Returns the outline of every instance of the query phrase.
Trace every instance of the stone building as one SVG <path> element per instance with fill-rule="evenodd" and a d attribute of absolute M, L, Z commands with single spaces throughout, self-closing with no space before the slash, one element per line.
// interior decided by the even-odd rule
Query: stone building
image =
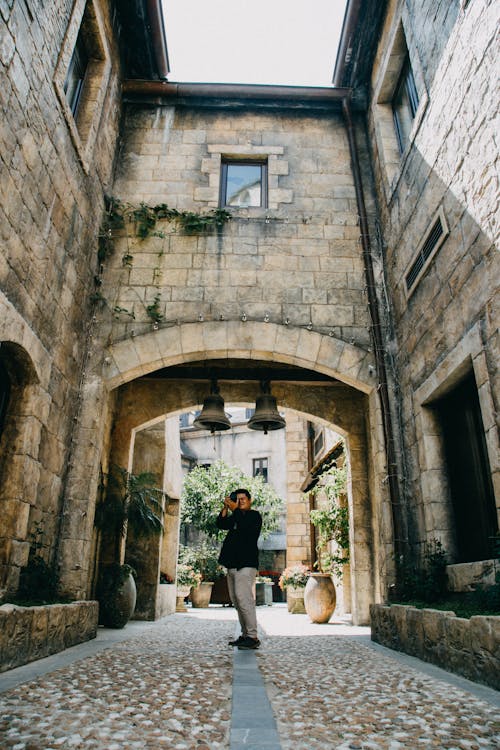
<path fill-rule="evenodd" d="M 498 529 L 498 315 L 498 257 L 495 253 L 497 207 L 495 57 L 498 4 L 486 0 L 442 2 L 349 2 L 332 89 L 166 83 L 168 63 L 159 2 L 58 1 L 51 3 L 6 1 L 0 5 L 1 192 L 0 341 L 0 503 L 0 588 L 14 592 L 29 555 L 31 533 L 41 523 L 45 557 L 57 563 L 61 592 L 76 598 L 92 597 L 96 565 L 95 506 L 99 485 L 111 462 L 132 469 L 136 435 L 160 422 L 202 405 L 214 370 L 224 379 L 223 398 L 233 404 L 253 404 L 261 381 L 268 381 L 281 409 L 333 429 L 344 437 L 349 473 L 352 608 L 354 622 L 367 622 L 369 602 L 384 600 L 395 575 L 395 556 L 415 554 L 427 539 L 441 538 L 454 563 L 471 563 L 491 557 L 489 539 Z M 296 546 L 309 544 L 303 533 L 307 519 L 302 498 L 289 498 L 287 517 L 295 520 Z M 308 467 L 298 451 L 287 467 L 299 485 Z M 201 226 L 190 214 L 209 216 L 220 207 L 219 224 Z M 146 212 L 142 205 L 166 204 L 181 214 Z M 125 206 L 125 223 L 118 227 L 116 205 L 105 198 L 111 196 Z"/>
<path fill-rule="evenodd" d="M 399 433 L 398 466 L 405 517 L 405 533 L 414 548 L 434 538 L 440 539 L 454 565 L 450 571 L 456 586 L 481 576 L 479 561 L 495 557 L 495 537 L 498 533 L 500 463 L 498 435 L 499 362 L 498 155 L 494 123 L 498 121 L 498 72 L 494 63 L 498 52 L 498 5 L 492 2 L 389 2 L 383 9 L 376 3 L 367 3 L 374 34 L 356 15 L 355 3 L 349 4 L 343 38 L 351 41 L 339 51 L 334 82 L 364 93 L 367 102 L 366 121 L 377 205 L 378 237 L 372 240 L 372 251 L 380 264 L 379 297 L 384 314 L 385 337 L 394 421 Z"/>

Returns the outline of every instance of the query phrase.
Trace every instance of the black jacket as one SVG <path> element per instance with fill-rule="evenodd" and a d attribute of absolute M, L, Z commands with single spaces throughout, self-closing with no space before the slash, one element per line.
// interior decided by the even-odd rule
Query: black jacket
<path fill-rule="evenodd" d="M 243 512 L 238 508 L 223 518 L 221 511 L 216 521 L 218 529 L 229 530 L 223 543 L 219 559 L 219 563 L 227 568 L 238 568 L 249 567 L 258 568 L 258 554 L 257 541 L 262 527 L 262 517 L 258 511 L 250 510 Z"/>

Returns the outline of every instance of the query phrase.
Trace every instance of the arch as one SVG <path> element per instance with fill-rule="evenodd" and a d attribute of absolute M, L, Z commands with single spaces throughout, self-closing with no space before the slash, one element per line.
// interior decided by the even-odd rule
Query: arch
<path fill-rule="evenodd" d="M 106 387 L 110 390 L 158 369 L 192 361 L 231 357 L 240 359 L 277 361 L 322 372 L 364 393 L 370 393 L 374 387 L 374 361 L 370 352 L 362 348 L 333 337 L 298 327 L 251 321 L 211 321 L 177 325 L 152 331 L 114 343 L 107 351 L 102 372 Z"/>
<path fill-rule="evenodd" d="M 0 532 L 0 588 L 15 592 L 18 584 L 20 569 L 27 562 L 29 550 L 27 538 L 31 506 L 35 504 L 39 466 L 37 460 L 41 434 L 41 415 L 47 411 L 47 391 L 51 368 L 49 356 L 38 338 L 6 299 L 0 294 L 0 360 L 4 374 L 4 398 L 0 436 L 0 501 L 3 521 Z"/>
<path fill-rule="evenodd" d="M 51 362 L 49 354 L 37 336 L 8 300 L 0 292 L 0 349 L 8 351 L 10 356 L 14 358 L 16 364 L 21 365 L 24 384 L 38 384 L 47 390 L 51 371 Z"/>
<path fill-rule="evenodd" d="M 278 382 L 273 385 L 273 392 L 281 408 L 291 410 L 305 418 L 309 417 L 328 424 L 345 436 L 351 471 L 349 502 L 354 531 L 352 551 L 353 601 L 353 617 L 357 623 L 369 621 L 368 607 L 374 596 L 374 546 L 368 468 L 370 461 L 366 424 L 368 409 L 368 395 L 344 383 L 334 382 L 310 385 Z M 123 466 L 129 465 L 131 439 L 135 430 L 158 419 L 201 404 L 206 393 L 206 384 L 182 379 L 176 380 L 143 377 L 124 384 L 119 388 L 114 415 L 114 426 L 111 437 L 111 462 Z M 255 383 L 247 382 L 225 382 L 223 395 L 227 403 L 247 403 L 255 398 Z"/>

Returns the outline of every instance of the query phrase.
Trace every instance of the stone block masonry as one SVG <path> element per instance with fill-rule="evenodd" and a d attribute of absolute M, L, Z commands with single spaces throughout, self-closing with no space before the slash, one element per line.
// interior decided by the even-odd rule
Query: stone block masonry
<path fill-rule="evenodd" d="M 136 104 L 127 110 L 122 151 L 113 192 L 118 199 L 137 205 L 141 200 L 151 205 L 163 202 L 176 209 L 205 213 L 219 206 L 221 164 L 224 158 L 268 161 L 268 207 L 230 207 L 231 221 L 219 231 L 188 236 L 172 223 L 162 221 L 158 228 L 165 236 L 139 240 L 133 236 L 133 225 L 127 226 L 128 237 L 117 238 L 115 256 L 108 262 L 102 291 L 108 302 L 102 321 L 103 336 L 120 339 L 151 324 L 146 309 L 157 293 L 164 322 L 231 319 L 265 320 L 297 326 L 308 326 L 368 349 L 369 343 L 368 319 L 355 196 L 344 126 L 338 113 L 316 115 L 286 112 L 254 112 L 250 106 L 227 117 L 206 108 L 167 105 L 147 108 Z M 130 266 L 122 266 L 123 256 L 131 255 Z"/>
<path fill-rule="evenodd" d="M 80 601 L 67 604 L 57 604 L 40 606 L 24 607 L 8 604 L 0 605 L 0 672 L 9 670 L 35 660 L 51 655 L 69 647 L 96 637 L 98 621 L 98 601 Z"/>
<path fill-rule="evenodd" d="M 485 684 L 496 689 L 500 689 L 500 617 L 475 616 L 468 619 L 459 618 L 452 612 L 429 609 L 422 610 L 403 605 L 384 606 L 376 604 L 370 606 L 372 634 L 372 640 L 385 646 L 411 655 L 461 675 L 471 680 Z"/>
<path fill-rule="evenodd" d="M 32 534 L 37 523 L 43 530 L 43 555 L 50 561 L 56 557 L 62 499 L 74 427 L 79 417 L 79 389 L 87 353 L 87 336 L 92 314 L 93 275 L 98 272 L 97 236 L 104 204 L 104 191 L 111 175 L 121 105 L 117 81 L 121 72 L 107 0 L 69 3 L 64 0 L 47 3 L 0 3 L 1 28 L 0 57 L 0 105 L 2 113 L 0 136 L 0 360 L 12 378 L 11 398 L 0 443 L 0 501 L 3 511 L 0 532 L 0 591 L 16 591 L 21 567 L 26 563 Z M 89 95 L 84 104 L 84 116 L 77 121 L 71 112 L 62 87 L 83 17 L 95 39 L 99 60 L 88 72 Z"/>

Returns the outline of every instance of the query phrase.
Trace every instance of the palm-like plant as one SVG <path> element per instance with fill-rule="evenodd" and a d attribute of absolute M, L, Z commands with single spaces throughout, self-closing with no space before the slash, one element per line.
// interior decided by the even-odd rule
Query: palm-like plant
<path fill-rule="evenodd" d="M 164 509 L 165 494 L 156 486 L 157 482 L 156 476 L 148 471 L 135 475 L 130 473 L 121 467 L 113 465 L 108 476 L 105 498 L 96 508 L 95 525 L 111 541 L 113 552 L 113 559 L 115 563 L 120 563 L 122 540 L 126 534 L 128 525 L 139 536 L 144 536 L 161 533 L 163 526 L 162 518 Z"/>

